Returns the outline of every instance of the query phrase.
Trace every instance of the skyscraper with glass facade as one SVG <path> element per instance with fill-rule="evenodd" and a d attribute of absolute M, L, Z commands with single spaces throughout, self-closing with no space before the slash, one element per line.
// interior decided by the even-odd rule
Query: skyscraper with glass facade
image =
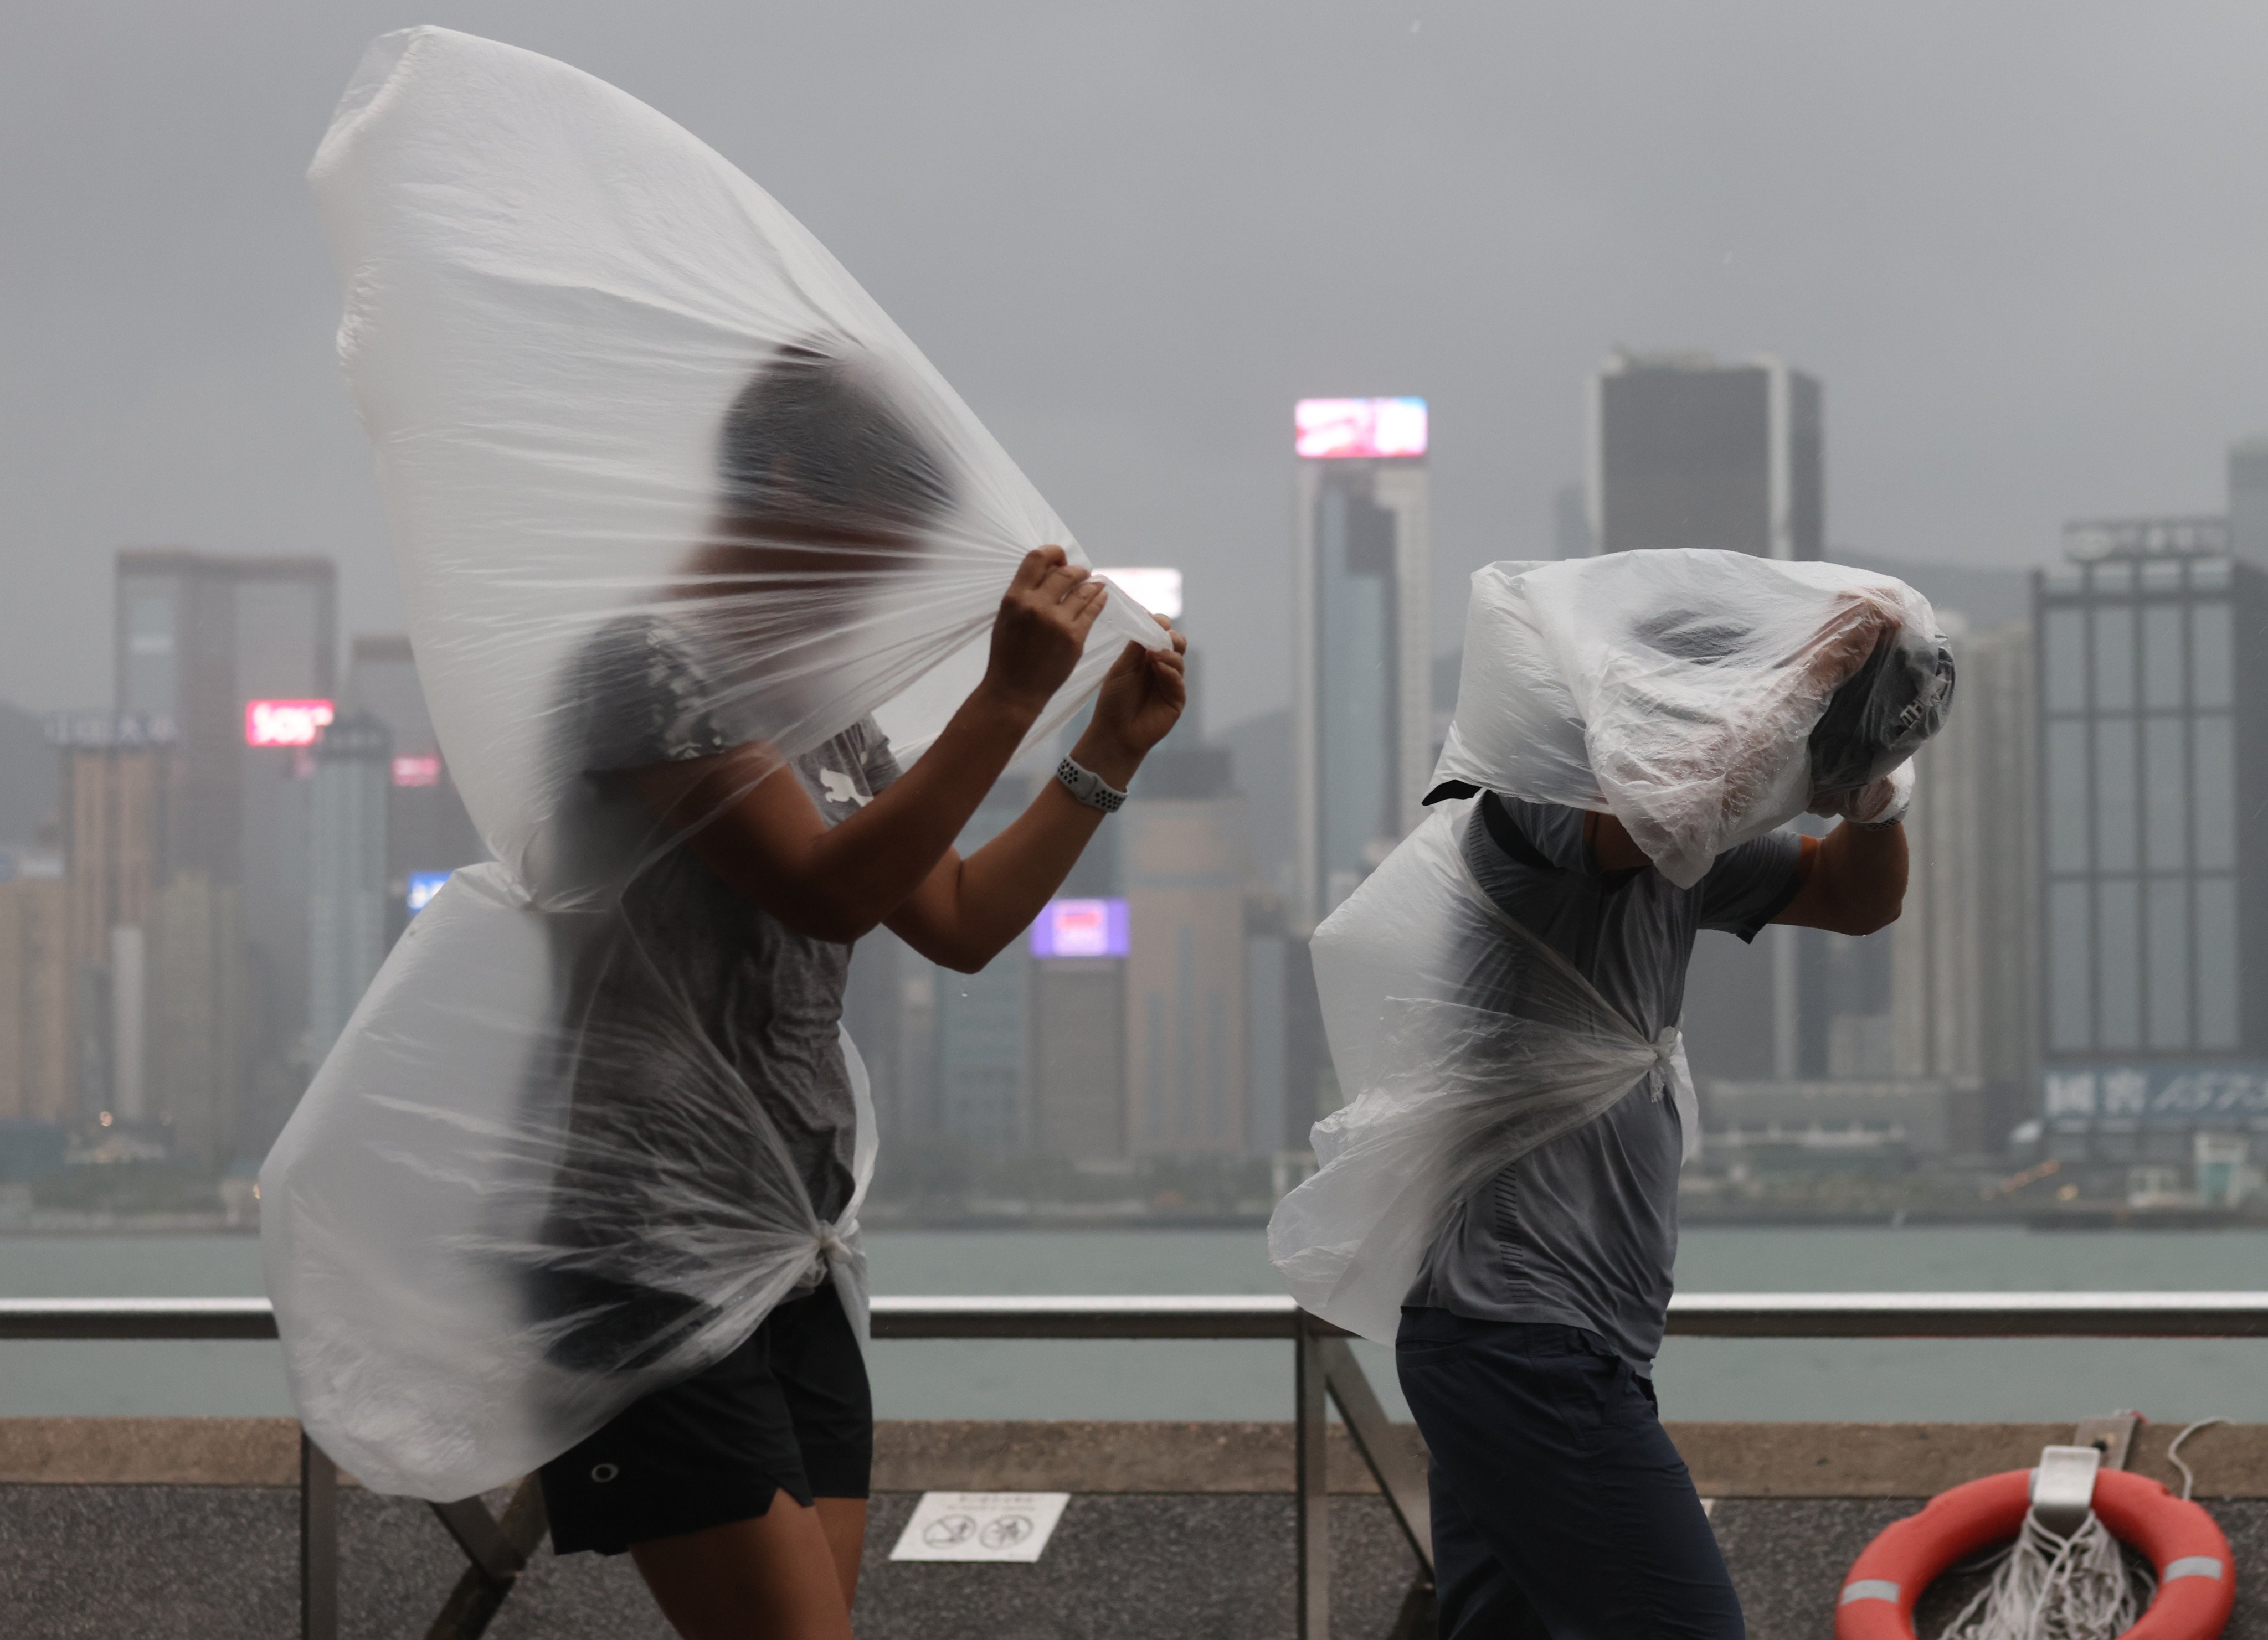
<path fill-rule="evenodd" d="M 2040 717 L 2043 1102 L 2051 1147 L 2073 1159 L 2185 1160 L 2192 1128 L 2268 1122 L 2268 852 L 2247 820 L 2268 802 L 2268 572 L 2231 555 L 2227 519 L 2183 518 L 2078 523 L 2066 529 L 2067 561 L 2035 579 Z"/>
<path fill-rule="evenodd" d="M 1823 418 L 1820 383 L 1775 357 L 1727 364 L 1703 353 L 1643 354 L 1617 349 L 1591 379 L 1587 419 L 1589 536 L 1597 553 L 1660 548 L 1711 548 L 1786 560 L 1817 560 L 1824 548 Z"/>
<path fill-rule="evenodd" d="M 1432 761 L 1430 635 L 1430 543 L 1426 406 L 1415 399 L 1304 400 L 1298 408 L 1294 567 L 1294 916 L 1310 926 L 1335 908 L 1417 822 Z"/>

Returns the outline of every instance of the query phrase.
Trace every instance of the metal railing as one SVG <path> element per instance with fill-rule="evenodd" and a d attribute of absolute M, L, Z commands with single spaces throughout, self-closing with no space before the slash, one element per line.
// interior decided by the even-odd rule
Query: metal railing
<path fill-rule="evenodd" d="M 1420 1567 L 1405 1613 L 1430 1598 L 1431 1545 L 1425 1474 L 1406 1442 L 1398 1440 L 1342 1331 L 1279 1297 L 878 1297 L 873 1303 L 873 1334 L 877 1339 L 1276 1340 L 1293 1344 L 1297 1630 L 1302 1640 L 1329 1640 L 1327 1402 L 1336 1402 L 1355 1447 L 1372 1471 Z M 2268 1291 L 2237 1292 L 2107 1292 L 1683 1294 L 1671 1301 L 1668 1330 L 1674 1335 L 1750 1338 L 2268 1338 Z M 274 1340 L 278 1334 L 265 1298 L 0 1300 L 0 1340 Z M 531 1476 L 498 1519 L 476 1498 L 433 1507 L 468 1558 L 468 1568 L 430 1633 L 431 1640 L 464 1640 L 479 1634 L 501 1604 L 544 1531 L 539 1495 Z M 328 1457 L 301 1437 L 300 1580 L 303 1640 L 335 1640 L 338 1628 L 336 1469 Z"/>

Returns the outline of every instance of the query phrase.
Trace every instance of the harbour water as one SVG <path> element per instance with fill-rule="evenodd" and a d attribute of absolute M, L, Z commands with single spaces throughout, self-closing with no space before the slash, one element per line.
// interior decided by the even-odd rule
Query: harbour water
<path fill-rule="evenodd" d="M 2212 1416 L 2268 1422 L 2268 1345 L 2257 1341 L 1670 1341 L 1656 1368 L 1662 1409 L 1672 1419 L 2053 1420 L 2131 1406 L 2158 1420 Z M 2211 1290 L 2268 1286 L 2268 1231 L 2037 1233 L 2013 1227 L 1689 1229 L 1678 1276 L 1685 1291 Z M 969 1342 L 878 1343 L 873 1359 L 880 1416 L 1238 1420 L 1290 1416 L 1289 1350 L 1273 1343 Z M 869 1238 L 876 1291 L 902 1294 L 1277 1292 L 1257 1230 L 895 1232 Z M 0 1342 L 0 1416 L 281 1414 L 289 1410 L 275 1346 L 246 1344 Z M 259 1244 L 252 1236 L 0 1237 L 0 1296 L 235 1296 L 260 1292 Z M 1399 1416 L 1388 1351 L 1361 1346 L 1374 1382 Z"/>

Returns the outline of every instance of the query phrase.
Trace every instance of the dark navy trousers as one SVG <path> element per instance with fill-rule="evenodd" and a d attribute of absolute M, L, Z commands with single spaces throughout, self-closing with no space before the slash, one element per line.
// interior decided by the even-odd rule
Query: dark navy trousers
<path fill-rule="evenodd" d="M 1440 1640 L 1742 1640 L 1745 1632 L 1738 1600 L 1689 1472 L 1659 1422 L 1652 1385 L 1591 1331 L 1562 1325 L 1475 1321 L 1437 1309 L 1404 1310 L 1395 1349 L 1399 1381 L 1432 1454 L 1431 1494 Z"/>

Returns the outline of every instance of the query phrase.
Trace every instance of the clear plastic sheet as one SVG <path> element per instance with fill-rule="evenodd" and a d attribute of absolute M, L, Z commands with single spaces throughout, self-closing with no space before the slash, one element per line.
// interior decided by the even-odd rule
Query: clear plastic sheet
<path fill-rule="evenodd" d="M 1691 1130 L 1690 1083 L 1675 1029 L 1650 1041 L 1618 1014 L 1576 970 L 1489 901 L 1466 867 L 1460 843 L 1476 805 L 1461 799 L 1440 805 L 1314 934 L 1313 962 L 1334 1064 L 1350 1102 L 1316 1124 L 1312 1139 L 1321 1168 L 1279 1202 L 1269 1225 L 1270 1254 L 1292 1295 L 1309 1311 L 1376 1342 L 1392 1342 L 1403 1301 L 1450 1205 L 1529 1151 L 1594 1119 L 1650 1075 L 1657 1094 L 1678 1098 Z"/>
<path fill-rule="evenodd" d="M 1450 1206 L 1531 1150 L 1594 1119 L 1644 1079 L 1678 1104 L 1690 1159 L 1699 1142 L 1698 1111 L 1677 1029 L 1648 1041 L 1563 960 L 1489 901 L 1467 868 L 1460 844 L 1479 791 L 1615 813 L 1666 878 L 1690 887 L 1723 850 L 1810 810 L 1870 820 L 1902 808 L 1913 782 L 1907 759 L 1942 723 L 1953 689 L 1952 665 L 1927 602 L 1897 580 L 1827 563 L 1780 563 L 1720 551 L 1651 551 L 1546 564 L 1497 563 L 1475 574 L 1456 713 L 1435 774 L 1434 797 L 1447 798 L 1314 934 L 1313 960 L 1333 1063 L 1347 1102 L 1313 1129 L 1319 1171 L 1280 1202 L 1269 1226 L 1271 1259 L 1303 1306 L 1367 1338 L 1391 1342 L 1404 1298 Z"/>
<path fill-rule="evenodd" d="M 1954 687 L 1952 664 L 1926 599 L 1896 578 L 1831 563 L 1778 562 L 1719 550 L 1655 550 L 1548 563 L 1498 563 L 1474 574 L 1457 705 L 1433 783 L 1615 813 L 1664 875 L 1683 886 L 1699 881 L 1719 852 L 1893 773 L 1941 723 Z"/>
<path fill-rule="evenodd" d="M 954 392 L 835 260 L 773 200 L 698 140 L 620 91 L 545 57 L 431 27 L 375 41 L 346 92 L 309 173 L 346 293 L 339 350 L 376 458 L 427 697 L 446 758 L 495 861 L 459 873 L 412 923 L 261 1169 L 264 1258 L 294 1397 L 314 1438 L 376 1490 L 450 1500 L 512 1480 L 566 1449 L 634 1398 L 729 1352 L 784 1296 L 831 1276 L 864 1323 L 855 1218 L 875 1144 L 861 1069 L 820 987 L 779 1025 L 802 1080 L 858 1107 L 854 1158 L 819 1157 L 756 1080 L 776 1072 L 721 1051 L 714 1020 L 730 982 L 704 979 L 675 923 L 725 916 L 671 887 L 688 835 L 760 778 L 793 777 L 845 813 L 889 773 L 880 738 L 909 763 L 982 678 L 999 599 L 1028 549 L 1077 542 Z M 1030 733 L 1036 746 L 1078 709 L 1127 642 L 1166 643 L 1155 621 L 1114 589 L 1078 668 Z M 662 820 L 621 773 L 687 758 L 719 758 L 730 772 Z M 821 1211 L 814 1171 L 846 1180 Z"/>

